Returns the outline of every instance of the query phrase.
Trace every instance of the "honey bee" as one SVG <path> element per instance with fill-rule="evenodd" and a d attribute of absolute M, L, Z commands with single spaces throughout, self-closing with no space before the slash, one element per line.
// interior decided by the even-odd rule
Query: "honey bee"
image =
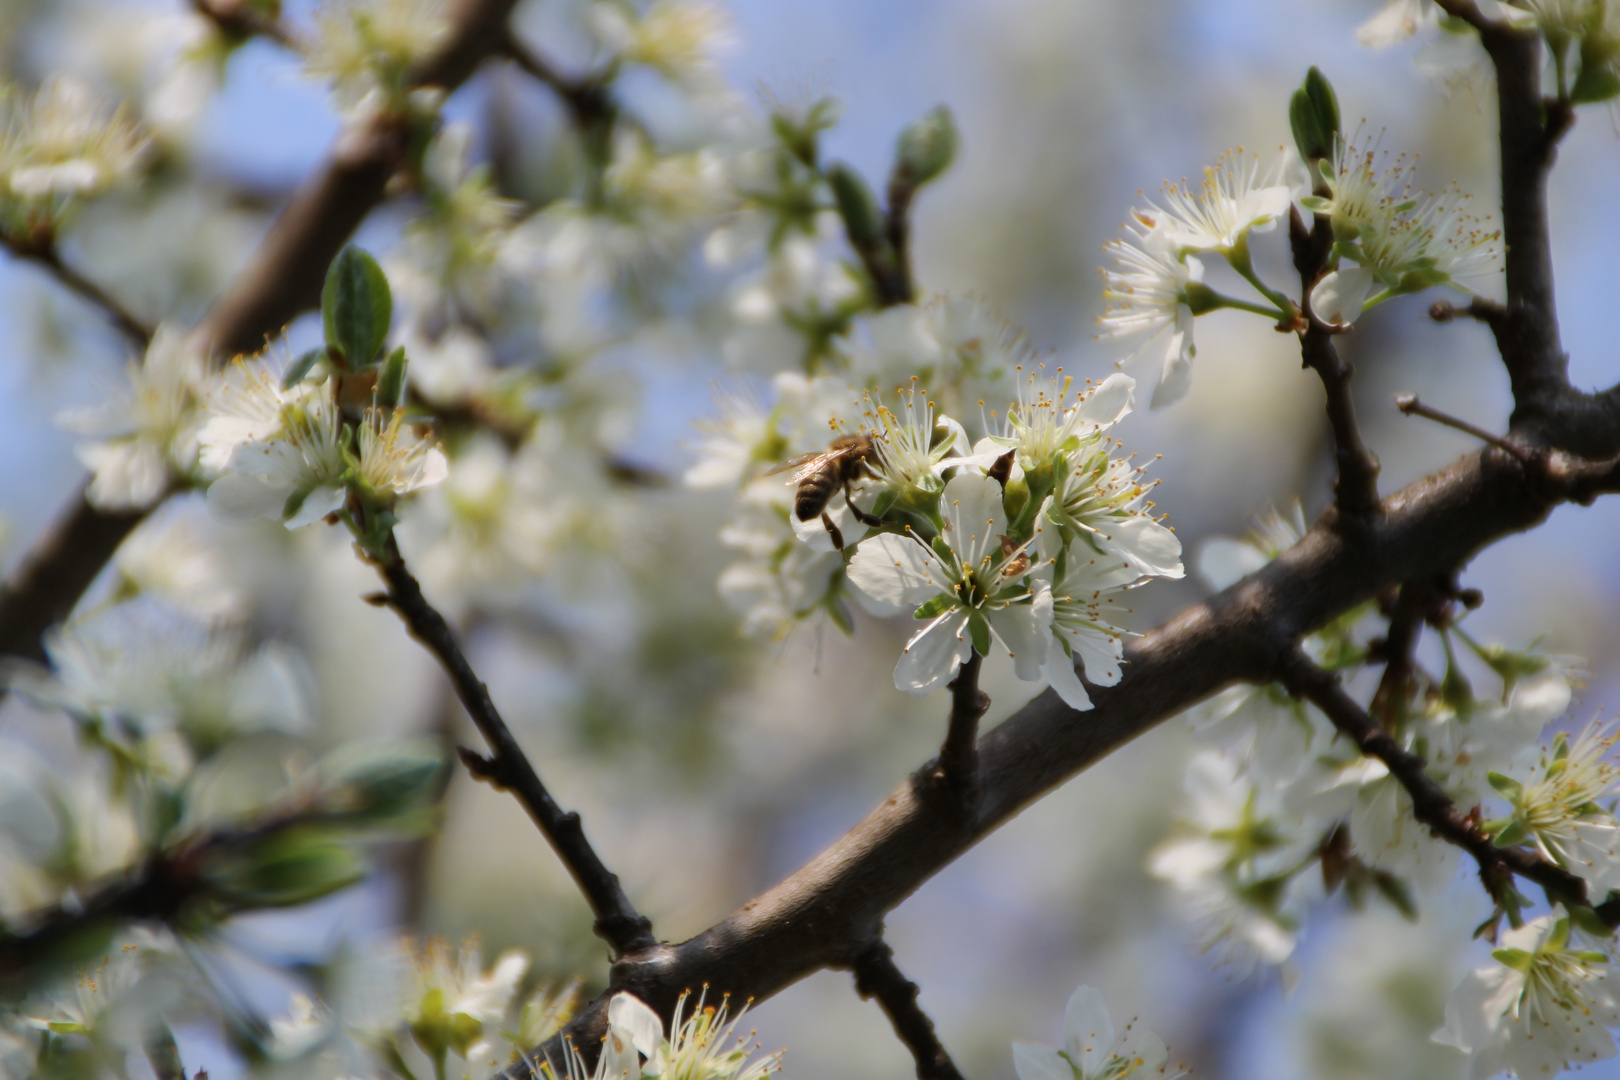
<path fill-rule="evenodd" d="M 850 496 L 849 486 L 869 473 L 869 465 L 875 446 L 872 436 L 864 432 L 837 437 L 824 450 L 802 455 L 781 463 L 765 474 L 770 475 L 796 468 L 788 482 L 797 485 L 794 506 L 795 514 L 800 521 L 810 521 L 819 515 L 836 548 L 841 551 L 844 547 L 843 536 L 825 509 L 837 489 L 842 489 L 846 503 L 856 519 L 869 526 L 880 524 L 881 520 L 856 507 Z"/>

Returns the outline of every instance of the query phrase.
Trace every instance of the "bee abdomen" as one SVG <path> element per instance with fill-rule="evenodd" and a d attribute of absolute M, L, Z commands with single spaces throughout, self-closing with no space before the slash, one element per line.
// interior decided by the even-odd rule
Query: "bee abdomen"
<path fill-rule="evenodd" d="M 823 512 L 838 482 L 834 470 L 825 468 L 801 481 L 797 489 L 795 500 L 795 513 L 799 520 L 806 521 L 814 519 Z"/>

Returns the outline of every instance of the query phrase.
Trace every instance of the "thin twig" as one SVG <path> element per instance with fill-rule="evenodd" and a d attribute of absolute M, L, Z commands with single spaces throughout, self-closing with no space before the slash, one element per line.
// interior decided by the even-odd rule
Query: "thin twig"
<path fill-rule="evenodd" d="M 910 303 L 916 298 L 909 246 L 911 207 L 917 190 L 914 180 L 897 165 L 890 179 L 887 194 L 888 207 L 885 217 L 885 233 L 892 256 L 893 268 L 893 287 L 900 303 Z"/>
<path fill-rule="evenodd" d="M 1393 607 L 1382 647 L 1385 669 L 1373 698 L 1370 713 L 1387 727 L 1401 715 L 1410 699 L 1415 662 L 1414 653 L 1427 613 L 1432 607 L 1435 591 L 1427 579 L 1408 581 L 1401 586 Z"/>
<path fill-rule="evenodd" d="M 879 938 L 856 957 L 852 965 L 857 992 L 865 999 L 875 999 L 888 1017 L 897 1035 L 913 1054 L 918 1080 L 962 1080 L 962 1076 L 938 1038 L 933 1023 L 918 1003 L 918 986 L 907 979 L 894 962 L 892 949 Z"/>
<path fill-rule="evenodd" d="M 576 812 L 562 810 L 552 797 L 497 710 L 485 686 L 467 660 L 445 618 L 428 602 L 390 535 L 384 556 L 374 564 L 389 587 L 378 599 L 401 616 L 411 633 L 438 658 L 468 713 L 491 748 L 492 754 L 486 758 L 462 747 L 460 757 L 476 777 L 512 792 L 523 804 L 576 881 L 596 917 L 594 930 L 622 956 L 656 946 L 649 919 L 637 913 L 615 875 L 607 869 L 587 840 Z"/>
<path fill-rule="evenodd" d="M 1517 445 L 1459 418 L 1423 404 L 1415 394 L 1401 394 L 1395 400 L 1398 410 L 1407 415 L 1417 415 L 1470 435 L 1513 456 L 1520 461 L 1529 462 L 1534 456 L 1533 452 L 1525 447 Z"/>
<path fill-rule="evenodd" d="M 983 658 L 975 649 L 968 661 L 962 664 L 955 679 L 949 685 L 953 696 L 948 729 L 938 759 L 946 783 L 960 792 L 970 793 L 976 788 L 978 761 L 976 743 L 978 722 L 990 705 L 990 698 L 979 688 L 978 681 Z"/>
<path fill-rule="evenodd" d="M 1334 490 L 1340 520 L 1346 524 L 1364 522 L 1376 517 L 1381 510 L 1377 482 L 1380 467 L 1377 456 L 1363 443 L 1350 390 L 1354 367 L 1341 357 L 1334 342 L 1334 332 L 1310 311 L 1310 292 L 1324 267 L 1331 244 L 1331 229 L 1326 217 L 1314 216 L 1309 226 L 1296 208 L 1291 214 L 1291 238 L 1295 264 L 1300 276 L 1308 323 L 1300 336 L 1303 364 L 1319 374 L 1326 396 L 1326 411 L 1333 434 L 1336 471 Z"/>
<path fill-rule="evenodd" d="M 1584 906 L 1588 904 L 1586 882 L 1527 847 L 1497 847 L 1425 771 L 1424 759 L 1406 750 L 1344 691 L 1337 676 L 1315 665 L 1301 652 L 1296 651 L 1283 667 L 1280 681 L 1293 693 L 1315 703 L 1340 732 L 1352 740 L 1364 755 L 1381 760 L 1410 796 L 1414 817 L 1441 839 L 1471 853 L 1477 863 L 1482 882 L 1492 898 L 1502 899 L 1514 873 L 1537 883 L 1546 891 L 1549 901 Z"/>
<path fill-rule="evenodd" d="M 63 261 L 53 237 L 34 243 L 22 242 L 0 231 L 0 242 L 16 256 L 44 267 L 65 287 L 104 313 L 118 329 L 144 352 L 151 342 L 154 332 L 151 326 L 131 312 L 103 288 Z"/>

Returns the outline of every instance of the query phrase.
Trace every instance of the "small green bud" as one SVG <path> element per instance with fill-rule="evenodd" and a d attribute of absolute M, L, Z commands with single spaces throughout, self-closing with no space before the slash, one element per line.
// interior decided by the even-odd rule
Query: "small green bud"
<path fill-rule="evenodd" d="M 835 163 L 828 171 L 827 177 L 833 191 L 838 211 L 844 222 L 849 239 L 858 250 L 866 250 L 882 242 L 883 238 L 881 220 L 874 195 L 859 174 L 843 163 Z"/>
<path fill-rule="evenodd" d="M 1612 58 L 1601 55 L 1596 47 L 1590 47 L 1590 38 L 1584 39 L 1581 52 L 1581 66 L 1570 90 L 1570 101 L 1574 104 L 1596 103 L 1609 100 L 1620 94 L 1620 77 L 1608 62 Z"/>
<path fill-rule="evenodd" d="M 937 178 L 950 166 L 957 152 L 959 137 L 951 110 L 942 103 L 922 118 L 903 129 L 897 143 L 895 170 L 896 177 L 919 187 Z"/>
<path fill-rule="evenodd" d="M 349 244 L 339 253 L 328 271 L 322 291 L 322 313 L 326 341 L 332 348 L 332 358 L 346 370 L 358 371 L 372 366 L 386 339 L 391 321 L 391 294 L 383 271 L 371 255 Z"/>
<path fill-rule="evenodd" d="M 1308 161 L 1331 158 L 1340 129 L 1339 111 L 1335 93 L 1330 83 L 1317 67 L 1311 66 L 1301 87 L 1293 93 L 1289 110 L 1291 127 L 1300 156 Z"/>

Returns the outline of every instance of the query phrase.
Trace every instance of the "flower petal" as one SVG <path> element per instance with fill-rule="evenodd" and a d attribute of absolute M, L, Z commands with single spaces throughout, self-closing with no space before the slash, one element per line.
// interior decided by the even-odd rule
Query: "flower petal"
<path fill-rule="evenodd" d="M 916 539 L 891 533 L 883 533 L 863 541 L 848 565 L 847 575 L 849 582 L 878 605 L 874 613 L 885 612 L 890 615 L 908 613 L 937 595 L 950 591 L 943 568 L 933 554 Z"/>
<path fill-rule="evenodd" d="M 938 616 L 909 641 L 896 665 L 894 674 L 896 687 L 914 696 L 924 696 L 953 678 L 959 666 L 971 657 L 972 645 L 967 636 L 968 617 L 964 611 L 956 609 Z"/>

